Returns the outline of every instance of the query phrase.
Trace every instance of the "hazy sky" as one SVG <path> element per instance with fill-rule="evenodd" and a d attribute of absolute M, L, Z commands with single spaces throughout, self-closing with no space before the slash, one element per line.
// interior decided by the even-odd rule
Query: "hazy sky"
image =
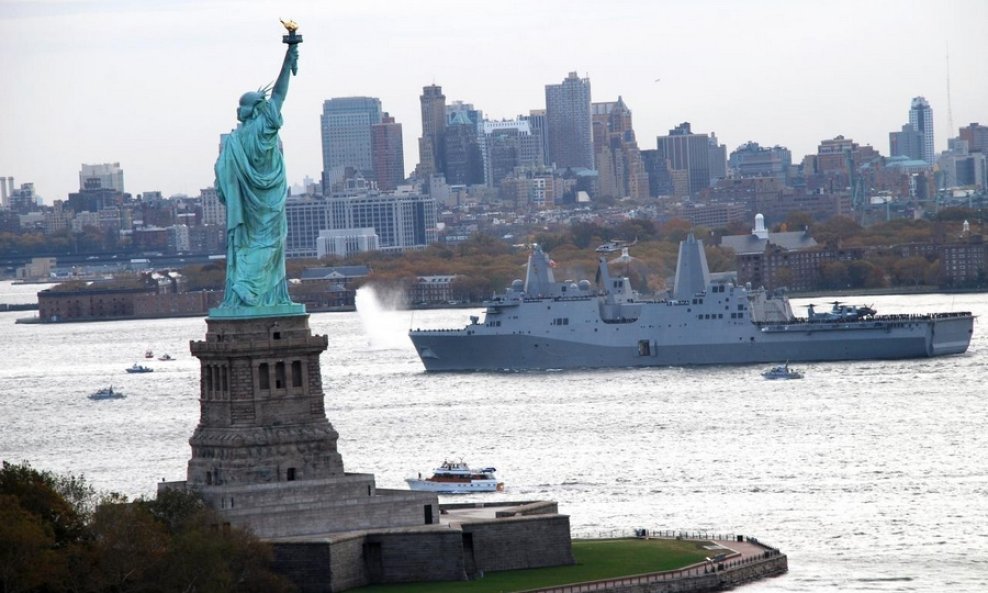
<path fill-rule="evenodd" d="M 440 84 L 447 99 L 472 103 L 491 119 L 509 118 L 544 106 L 544 84 L 559 83 L 571 70 L 591 79 L 593 101 L 614 101 L 620 94 L 631 109 L 640 148 L 655 148 L 655 138 L 685 120 L 698 132 L 715 132 L 729 152 L 747 140 L 789 147 L 797 162 L 823 139 L 841 134 L 888 154 L 888 134 L 907 122 L 911 98 L 923 94 L 933 107 L 937 150 L 946 149 L 946 139 L 968 122 L 988 122 L 988 0 L 890 1 L 848 0 L 608 0 L 502 0 L 491 2 L 424 0 L 0 0 L 0 176 L 14 176 L 16 185 L 32 181 L 47 205 L 77 189 L 80 164 L 120 162 L 128 193 L 194 194 L 211 185 L 220 134 L 234 127 L 238 96 L 274 80 L 284 54 L 279 17 L 297 20 L 303 35 L 298 76 L 291 80 L 282 133 L 290 183 L 321 175 L 320 112 L 325 98 L 373 95 L 403 125 L 406 171 L 416 166 L 421 125 L 418 97 L 424 84 Z M 951 110 L 948 105 L 948 46 Z"/>

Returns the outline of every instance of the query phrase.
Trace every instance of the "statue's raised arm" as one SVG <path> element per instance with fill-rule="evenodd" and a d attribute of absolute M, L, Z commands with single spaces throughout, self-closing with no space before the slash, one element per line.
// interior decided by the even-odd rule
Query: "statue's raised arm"
<path fill-rule="evenodd" d="M 284 60 L 278 77 L 272 90 L 271 100 L 280 111 L 280 109 L 287 95 L 290 77 L 297 72 L 298 50 L 298 43 L 290 43 L 287 48 Z"/>

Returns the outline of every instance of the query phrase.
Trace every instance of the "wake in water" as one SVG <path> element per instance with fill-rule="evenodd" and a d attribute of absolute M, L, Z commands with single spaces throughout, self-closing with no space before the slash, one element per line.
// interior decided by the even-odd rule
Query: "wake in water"
<path fill-rule="evenodd" d="M 368 339 L 368 344 L 372 350 L 384 350 L 403 349 L 409 347 L 410 343 L 407 334 L 410 311 L 400 310 L 399 306 L 404 300 L 404 295 L 399 292 L 383 292 L 372 286 L 363 286 L 357 289 L 355 296 L 355 306 L 365 333 Z"/>

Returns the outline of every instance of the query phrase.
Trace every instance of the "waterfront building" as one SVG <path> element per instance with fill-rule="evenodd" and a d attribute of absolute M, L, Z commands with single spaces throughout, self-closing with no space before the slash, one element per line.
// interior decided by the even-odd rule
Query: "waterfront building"
<path fill-rule="evenodd" d="M 787 288 L 791 290 L 810 290 L 817 287 L 821 264 L 835 259 L 831 251 L 818 249 L 816 241 L 811 237 L 807 229 L 784 232 L 771 232 L 766 228 L 763 215 L 758 213 L 755 218 L 755 226 L 750 234 L 725 236 L 721 238 L 721 245 L 735 251 L 739 284 L 750 283 L 752 287 L 763 287 L 768 290 Z"/>
<path fill-rule="evenodd" d="M 939 277 L 940 286 L 951 287 L 961 287 L 984 286 L 988 278 L 988 243 L 984 243 L 982 235 L 962 237 L 961 241 L 943 245 L 939 257 L 940 264 Z"/>
<path fill-rule="evenodd" d="M 317 240 L 317 257 L 321 259 L 328 256 L 333 256 L 341 258 L 345 258 L 354 253 L 372 251 L 377 251 L 379 247 L 379 238 L 374 228 L 355 228 L 332 230 L 320 230 Z"/>
<path fill-rule="evenodd" d="M 934 164 L 936 155 L 934 145 L 934 128 L 932 110 L 927 100 L 921 96 L 913 98 L 909 112 L 909 123 L 915 131 L 921 135 L 922 141 L 922 145 L 921 158 L 929 164 Z"/>
<path fill-rule="evenodd" d="M 374 168 L 372 150 L 371 127 L 382 122 L 381 101 L 373 97 L 342 97 L 324 101 L 321 119 L 323 165 L 323 183 L 324 191 L 331 191 L 334 186 L 340 184 L 347 176 L 348 169 L 359 174 L 368 179 L 374 179 Z"/>
<path fill-rule="evenodd" d="M 327 197 L 291 197 L 286 200 L 286 219 L 287 225 L 286 258 L 319 258 L 319 239 L 321 231 L 348 230 L 353 233 L 355 229 L 373 229 L 377 236 L 377 248 L 381 250 L 399 251 L 422 248 L 437 241 L 437 211 L 435 199 L 414 191 L 380 192 L 361 180 L 350 180 L 351 187 L 346 191 Z"/>
<path fill-rule="evenodd" d="M 356 282 L 365 279 L 370 273 L 370 269 L 364 265 L 351 266 L 319 267 L 307 268 L 303 270 L 298 283 L 290 286 L 290 291 L 293 301 L 304 304 L 308 312 L 324 310 L 351 310 L 355 309 Z"/>
<path fill-rule="evenodd" d="M 411 292 L 407 300 L 412 304 L 446 304 L 455 300 L 453 288 L 457 275 L 431 275 L 429 276 L 418 276 L 415 283 L 411 287 Z"/>
<path fill-rule="evenodd" d="M 589 78 L 579 78 L 576 72 L 572 72 L 559 84 L 545 85 L 546 107 L 546 125 L 548 136 L 548 151 L 547 162 L 560 169 L 569 168 L 594 169 L 591 105 L 591 88 Z"/>
<path fill-rule="evenodd" d="M 379 250 L 400 251 L 423 248 L 437 242 L 437 210 L 435 202 L 430 196 L 411 191 L 384 193 L 373 191 L 360 191 L 348 195 L 334 196 L 328 200 L 330 229 L 373 228 L 379 237 Z"/>

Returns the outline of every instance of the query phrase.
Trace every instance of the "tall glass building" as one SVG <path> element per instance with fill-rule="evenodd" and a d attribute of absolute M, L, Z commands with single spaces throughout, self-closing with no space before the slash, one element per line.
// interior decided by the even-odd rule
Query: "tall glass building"
<path fill-rule="evenodd" d="M 912 99 L 911 107 L 909 113 L 909 123 L 912 128 L 921 135 L 921 151 L 922 159 L 930 164 L 935 163 L 934 135 L 934 131 L 932 111 L 930 105 L 924 97 L 920 96 Z"/>
<path fill-rule="evenodd" d="M 334 185 L 346 179 L 348 167 L 368 180 L 375 179 L 372 150 L 372 126 L 382 122 L 382 111 L 380 99 L 371 97 L 346 97 L 329 99 L 324 102 L 321 118 L 321 126 L 323 161 L 323 187 L 326 194 L 330 193 Z"/>

